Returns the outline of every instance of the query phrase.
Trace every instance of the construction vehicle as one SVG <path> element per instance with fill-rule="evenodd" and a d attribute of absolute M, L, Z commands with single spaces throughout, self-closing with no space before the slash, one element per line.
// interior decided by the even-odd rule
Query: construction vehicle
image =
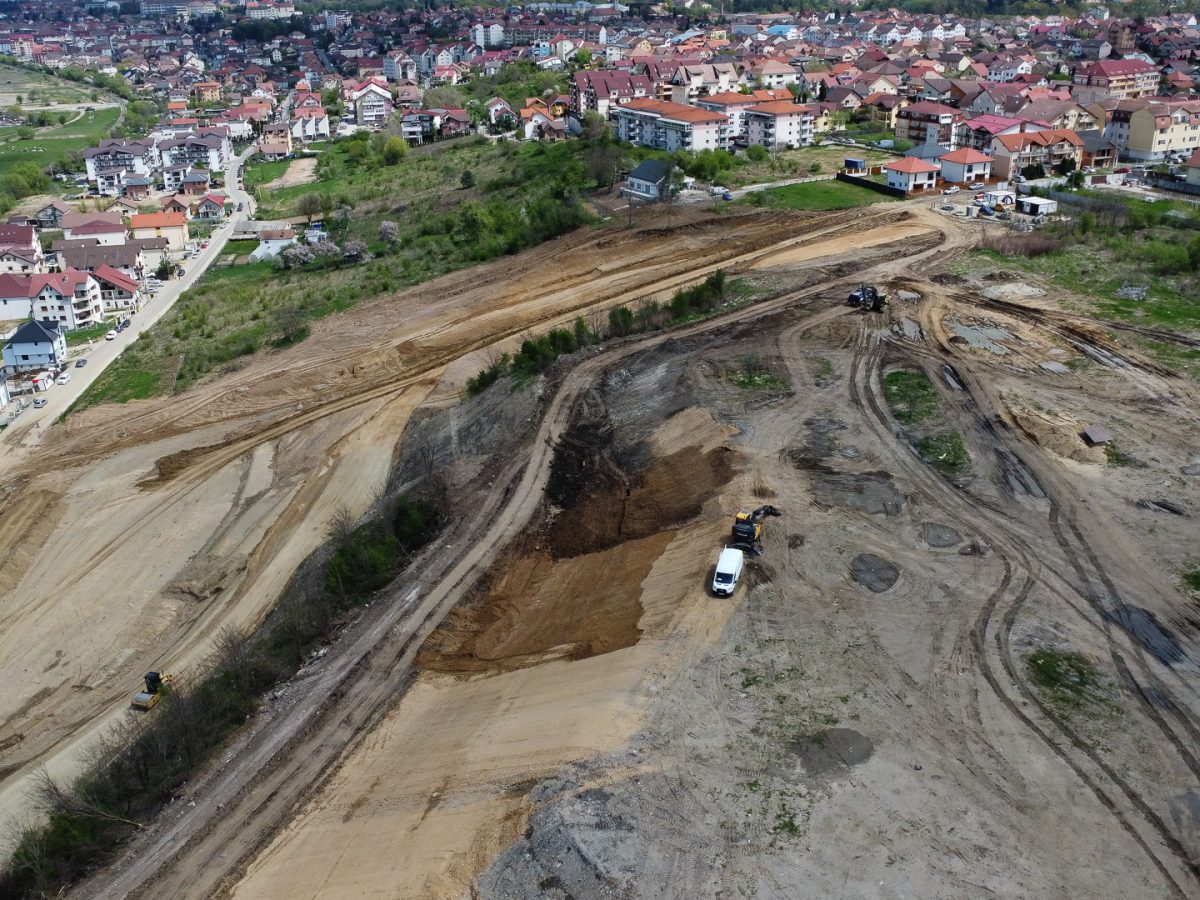
<path fill-rule="evenodd" d="M 881 313 L 887 301 L 887 295 L 880 291 L 876 286 L 863 284 L 848 297 L 848 305 Z"/>
<path fill-rule="evenodd" d="M 134 710 L 149 711 L 160 701 L 164 693 L 165 686 L 171 682 L 172 676 L 152 671 L 144 675 L 145 691 L 139 692 L 134 695 L 130 705 Z"/>
<path fill-rule="evenodd" d="M 770 505 L 764 505 L 750 512 L 740 511 L 736 514 L 732 530 L 733 542 L 730 546 L 755 556 L 760 555 L 762 550 L 763 520 L 767 517 L 777 517 L 781 515 L 778 509 Z"/>

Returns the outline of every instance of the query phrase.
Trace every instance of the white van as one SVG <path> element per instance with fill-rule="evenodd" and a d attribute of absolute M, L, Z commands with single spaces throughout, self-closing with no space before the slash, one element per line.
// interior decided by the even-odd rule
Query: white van
<path fill-rule="evenodd" d="M 742 573 L 744 564 L 744 556 L 742 550 L 727 547 L 722 550 L 716 565 L 712 585 L 712 590 L 715 595 L 728 597 L 733 594 Z"/>

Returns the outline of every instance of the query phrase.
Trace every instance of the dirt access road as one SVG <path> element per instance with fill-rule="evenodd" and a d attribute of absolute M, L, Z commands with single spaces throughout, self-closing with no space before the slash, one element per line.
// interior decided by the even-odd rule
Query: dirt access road
<path fill-rule="evenodd" d="M 386 710 L 423 635 L 436 626 L 504 540 L 516 532 L 539 501 L 547 445 L 541 437 L 533 443 L 540 450 L 501 514 L 493 514 L 491 504 L 502 502 L 512 473 L 497 479 L 492 491 L 478 501 L 480 522 L 497 521 L 496 529 L 481 541 L 477 530 L 453 535 L 447 552 L 418 568 L 438 577 L 435 590 L 424 582 L 406 590 L 380 619 L 363 626 L 363 631 L 340 640 L 336 657 L 327 657 L 320 665 L 319 683 L 301 688 L 296 708 L 271 716 L 271 725 L 251 736 L 215 777 L 216 781 L 195 793 L 196 808 L 187 807 L 151 838 L 157 850 L 141 847 L 132 861 L 101 887 L 87 887 L 114 896 L 135 892 L 204 895 L 236 861 L 230 853 L 230 833 L 243 835 L 234 844 L 249 849 L 245 834 L 264 834 L 282 822 L 290 805 L 339 753 L 361 724 Z M 793 229 L 784 241 L 738 254 L 726 245 L 719 254 L 727 261 L 736 256 L 743 267 L 809 239 L 815 247 L 825 243 L 829 260 L 848 264 L 870 223 L 853 226 L 854 240 L 837 234 L 847 226 L 844 217 L 821 218 L 804 237 L 797 238 Z M 570 390 L 556 396 L 543 428 L 543 438 L 554 436 L 570 406 Z M 927 221 L 926 256 L 946 241 L 940 218 Z M 370 649 L 352 684 L 334 688 Z M 347 696 L 347 691 L 356 701 L 325 710 L 326 698 Z M 653 290 L 665 289 L 682 281 L 675 268 Z M 596 364 L 586 363 L 578 376 L 584 384 L 594 365 L 609 365 L 607 355 Z M 751 307 L 736 314 L 736 319 L 758 317 L 766 307 Z M 891 210 L 879 220 L 881 228 L 890 229 L 897 216 Z M 692 269 L 687 278 L 696 279 L 715 263 Z M 279 750 L 292 734 L 298 735 L 295 746 Z M 694 238 L 695 227 L 687 227 L 682 234 Z M 787 304 L 786 295 L 768 303 Z M 183 853 L 164 866 L 167 859 L 179 850 Z M 314 724 L 314 713 L 329 713 Z M 644 295 L 650 282 L 643 281 L 639 288 Z M 471 548 L 469 556 L 459 561 L 465 547 Z M 663 335 L 655 340 L 668 341 L 676 335 Z M 383 634 L 387 641 L 374 648 Z"/>
<path fill-rule="evenodd" d="M 606 457 L 577 499 L 554 511 L 534 535 L 510 544 L 477 591 L 422 648 L 419 677 L 380 723 L 363 735 L 232 889 L 236 897 L 639 897 L 796 896 L 796 883 L 815 896 L 1011 896 L 1190 897 L 1198 891 L 1196 619 L 1173 574 L 1194 547 L 1192 521 L 1140 501 L 1161 495 L 1163 482 L 1185 514 L 1200 510 L 1200 485 L 1178 470 L 1197 444 L 1196 388 L 1113 342 L 1106 332 L 1042 299 L 1004 300 L 983 284 L 900 275 L 891 286 L 912 293 L 881 317 L 850 312 L 801 291 L 747 327 L 703 328 L 587 363 L 566 380 L 601 374 L 573 398 L 559 453 Z M 702 588 L 734 510 L 766 499 L 785 511 L 768 525 L 767 551 L 732 604 L 711 600 Z M 888 374 L 922 371 L 932 378 L 938 408 L 925 423 L 899 422 L 883 396 Z M 914 451 L 923 436 L 956 431 L 970 454 L 970 470 L 948 479 Z M 1037 654 L 1086 660 L 1080 691 L 1049 691 L 1030 674 Z M 1105 415 L 1135 463 L 1113 468 L 1078 439 L 1080 425 Z M 752 365 L 775 388 L 748 394 L 736 379 Z M 615 432 L 614 446 L 581 439 Z"/>
<path fill-rule="evenodd" d="M 583 314 L 689 283 L 717 267 L 746 268 L 771 253 L 823 242 L 829 254 L 844 253 L 872 221 L 886 227 L 904 213 L 891 206 L 876 216 L 755 214 L 715 217 L 699 212 L 675 228 L 580 232 L 520 257 L 461 273 L 365 306 L 318 327 L 302 348 L 254 359 L 243 370 L 212 380 L 179 397 L 134 403 L 119 411 L 95 408 L 47 431 L 35 462 L 8 461 L 0 486 L 0 610 L 0 675 L 10 687 L 0 699 L 0 815 L 21 816 L 28 775 L 42 764 L 57 777 L 70 777 L 89 737 L 126 714 L 127 700 L 148 668 L 184 673 L 206 656 L 213 635 L 225 624 L 253 625 L 269 610 L 299 563 L 321 544 L 328 524 L 341 509 L 360 516 L 388 475 L 409 415 L 436 388 L 445 398 L 482 365 L 486 349 Z M 556 272 L 552 284 L 543 282 L 548 265 Z"/>

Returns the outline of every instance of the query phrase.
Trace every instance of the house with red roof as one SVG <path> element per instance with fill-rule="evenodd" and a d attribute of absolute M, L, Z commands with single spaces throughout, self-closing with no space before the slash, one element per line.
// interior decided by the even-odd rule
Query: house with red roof
<path fill-rule="evenodd" d="M 1118 60 L 1102 60 L 1083 67 L 1075 73 L 1073 80 L 1075 84 L 1105 89 L 1110 96 L 1118 98 L 1135 98 L 1154 94 L 1157 90 L 1160 77 L 1159 69 L 1141 59 L 1120 59 Z"/>
<path fill-rule="evenodd" d="M 993 158 L 987 154 L 970 147 L 962 147 L 939 157 L 941 176 L 944 181 L 952 183 L 963 184 L 974 182 L 984 182 L 990 180 Z"/>
<path fill-rule="evenodd" d="M 1063 129 L 1049 129 L 1039 131 L 1000 135 L 994 140 L 991 148 L 994 159 L 993 171 L 996 177 L 1006 179 L 1031 166 L 1041 165 L 1047 173 L 1067 160 L 1073 161 L 1076 167 L 1080 166 L 1084 142 L 1074 131 Z"/>
<path fill-rule="evenodd" d="M 108 313 L 137 308 L 141 299 L 140 287 L 134 279 L 110 265 L 102 264 L 93 271 L 92 275 L 99 286 L 104 311 Z"/>
<path fill-rule="evenodd" d="M 937 165 L 915 157 L 906 157 L 884 166 L 888 185 L 903 190 L 908 193 L 935 189 L 939 169 Z"/>

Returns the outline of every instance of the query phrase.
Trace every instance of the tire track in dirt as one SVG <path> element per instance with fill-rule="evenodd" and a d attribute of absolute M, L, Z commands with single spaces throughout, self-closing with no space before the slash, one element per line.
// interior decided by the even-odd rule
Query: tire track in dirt
<path fill-rule="evenodd" d="M 1200 867 L 1193 861 L 1177 837 L 1137 791 L 1093 750 L 1062 717 L 1049 708 L 1018 673 L 1007 640 L 1021 606 L 1028 596 L 1032 580 L 1008 603 L 994 636 L 1001 662 L 1013 686 L 1065 736 L 1074 750 L 1088 758 L 1111 784 L 1115 785 L 1192 877 L 1200 881 Z M 976 423 L 984 422 L 990 438 L 1013 454 L 1037 481 L 1050 506 L 1049 517 L 1055 539 L 1086 588 L 1092 581 L 1059 526 L 1062 506 L 1059 497 L 1059 480 L 1028 455 L 1026 446 L 1017 443 L 1010 429 L 1003 433 L 989 425 L 982 415 L 984 397 L 992 409 L 1003 409 L 975 374 L 970 359 L 958 352 L 944 338 L 944 331 L 926 316 L 927 333 L 942 337 L 940 348 L 943 354 L 955 360 L 956 369 L 975 411 Z M 1020 710 L 1009 698 L 1002 697 L 1006 705 L 1074 770 L 1149 855 L 1180 897 L 1186 894 L 1162 862 L 1094 778 L 1085 774 L 1077 762 L 1055 746 L 1047 733 Z M 1195 758 L 1162 717 L 1139 683 L 1125 683 L 1143 710 L 1176 749 L 1189 769 L 1200 778 Z M 999 535 L 1011 546 L 1004 558 L 1006 569 L 1013 563 L 1010 554 L 1017 553 L 1028 578 L 1033 579 L 1031 558 L 1038 556 L 1028 542 L 1002 521 L 989 536 L 994 549 L 1000 550 Z M 1002 597 L 1002 591 L 990 598 L 973 632 L 973 641 L 992 689 L 1000 692 L 1000 684 L 986 661 L 986 639 Z M 1098 624 L 1106 637 L 1115 668 L 1120 672 L 1125 668 L 1110 625 L 1111 611 L 1104 608 L 1093 592 L 1066 582 L 1100 617 Z M 1099 561 L 1072 521 L 1067 525 L 1086 552 L 1095 571 L 1104 571 Z M 1002 511 L 972 495 L 971 501 L 1006 519 L 1010 518 Z M 883 421 L 890 421 L 878 401 L 871 402 L 872 410 Z M 1178 715 L 1183 717 L 1182 709 L 1164 688 L 1165 696 Z M 1135 645 L 1134 652 L 1149 676 L 1141 648 Z M 1113 597 L 1120 597 L 1110 579 L 1106 585 Z"/>
<path fill-rule="evenodd" d="M 1004 579 L 983 604 L 971 633 L 971 646 L 989 688 L 1017 720 L 1039 738 L 1060 759 L 1069 766 L 1142 849 L 1168 881 L 1177 897 L 1187 895 L 1160 857 L 1098 781 L 1040 725 L 1033 720 L 1005 690 L 989 659 L 989 632 L 993 632 L 998 657 L 1011 685 L 1054 724 L 1073 750 L 1090 760 L 1108 781 L 1113 784 L 1154 831 L 1156 836 L 1196 879 L 1200 879 L 1200 868 L 1190 859 L 1184 847 L 1137 791 L 1106 763 L 1031 691 L 1018 674 L 1008 646 L 1006 622 L 1009 628 L 1036 581 L 1032 548 L 1002 520 L 1008 518 L 1002 511 L 950 486 L 909 453 L 905 468 L 909 477 L 942 500 L 939 515 L 947 516 L 968 531 L 982 532 L 1005 567 Z M 871 386 L 882 359 L 876 342 L 867 349 L 865 336 L 860 336 L 861 351 L 857 353 L 851 381 L 851 395 L 856 405 L 871 412 L 868 418 L 877 421 L 880 436 L 894 437 L 893 424 Z M 1021 570 L 1022 586 L 1014 595 L 1010 592 L 1016 563 Z M 1001 624 L 995 628 L 997 614 Z M 985 520 L 988 528 L 980 529 Z"/>

